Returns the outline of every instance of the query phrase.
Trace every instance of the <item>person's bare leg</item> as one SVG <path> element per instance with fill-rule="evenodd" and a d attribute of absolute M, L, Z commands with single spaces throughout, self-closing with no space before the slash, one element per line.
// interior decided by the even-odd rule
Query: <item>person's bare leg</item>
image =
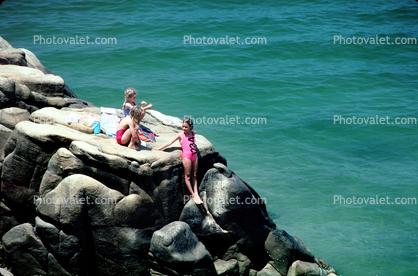
<path fill-rule="evenodd" d="M 203 202 L 199 195 L 198 187 L 197 183 L 197 179 L 198 163 L 198 158 L 196 157 L 194 161 L 192 163 L 192 170 L 191 174 L 192 180 L 193 189 L 198 201 L 198 204 L 202 204 Z"/>
<path fill-rule="evenodd" d="M 135 145 L 135 141 L 131 135 L 131 137 L 130 142 L 128 146 L 128 148 L 131 148 L 136 150 L 140 150 L 140 145 L 136 144 Z"/>
<path fill-rule="evenodd" d="M 135 145 L 134 140 L 132 136 L 130 128 L 128 128 L 124 133 L 121 138 L 121 141 L 123 145 L 124 145 L 129 142 L 128 147 L 129 148 L 137 150 L 141 149 L 140 148 L 139 146 Z"/>
<path fill-rule="evenodd" d="M 196 204 L 200 204 L 202 203 L 200 199 L 199 201 L 199 197 L 197 194 L 197 197 L 191 185 L 191 179 L 192 167 L 192 163 L 190 159 L 188 158 L 183 158 L 182 160 L 184 168 L 185 178 L 185 182 L 188 189 L 191 194 L 192 198 L 195 202 Z"/>
<path fill-rule="evenodd" d="M 121 138 L 121 141 L 123 145 L 124 145 L 129 142 L 130 142 L 132 134 L 131 136 L 131 132 L 129 128 L 123 133 L 123 134 Z"/>

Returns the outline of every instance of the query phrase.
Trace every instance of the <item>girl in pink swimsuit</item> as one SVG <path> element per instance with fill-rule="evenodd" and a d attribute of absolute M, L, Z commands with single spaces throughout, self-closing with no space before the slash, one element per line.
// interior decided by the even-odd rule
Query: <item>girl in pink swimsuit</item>
<path fill-rule="evenodd" d="M 156 150 L 162 150 L 174 143 L 178 139 L 183 150 L 182 157 L 182 162 L 184 167 L 185 177 L 185 182 L 188 189 L 191 194 L 192 198 L 198 205 L 203 203 L 199 195 L 197 185 L 197 177 L 198 161 L 196 148 L 195 141 L 195 133 L 193 129 L 193 122 L 190 118 L 186 118 L 183 120 L 182 127 L 183 131 L 177 134 L 168 142 L 162 146 L 158 148 L 153 148 Z"/>

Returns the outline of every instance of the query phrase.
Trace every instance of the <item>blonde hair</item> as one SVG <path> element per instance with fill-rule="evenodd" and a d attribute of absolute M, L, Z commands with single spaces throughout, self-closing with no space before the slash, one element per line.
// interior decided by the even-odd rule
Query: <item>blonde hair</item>
<path fill-rule="evenodd" d="M 124 93 L 125 97 L 125 100 L 123 104 L 123 108 L 121 109 L 125 109 L 125 105 L 127 102 L 128 98 L 130 98 L 137 95 L 138 94 L 136 90 L 134 88 L 130 87 L 126 89 Z M 133 104 L 136 105 L 136 103 Z"/>
<path fill-rule="evenodd" d="M 136 105 L 132 107 L 129 114 L 133 121 L 134 125 L 139 125 L 140 116 L 142 115 L 143 111 L 142 107 L 138 106 L 140 105 Z"/>

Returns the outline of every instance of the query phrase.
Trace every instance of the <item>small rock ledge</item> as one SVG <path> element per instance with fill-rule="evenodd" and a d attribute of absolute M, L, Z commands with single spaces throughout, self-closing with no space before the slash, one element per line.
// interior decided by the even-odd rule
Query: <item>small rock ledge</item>
<path fill-rule="evenodd" d="M 184 183 L 184 173 L 181 161 L 181 148 L 175 144 L 164 151 L 153 151 L 150 147 L 158 147 L 180 130 L 180 119 L 165 115 L 153 110 L 149 111 L 141 123 L 158 135 L 156 144 L 147 143 L 139 152 L 122 146 L 104 134 L 92 134 L 92 128 L 81 124 L 68 124 L 65 119 L 71 113 L 100 115 L 100 108 L 75 96 L 62 79 L 45 68 L 33 53 L 25 49 L 16 49 L 0 37 L 0 160 L 1 182 L 0 205 L 0 274 L 20 276 L 47 275 L 110 275 L 173 275 L 254 276 L 275 275 L 279 276 L 318 275 L 336 276 L 336 272 L 323 261 L 315 257 L 299 238 L 277 228 L 267 213 L 264 203 L 254 189 L 228 169 L 226 159 L 217 152 L 209 141 L 201 135 L 196 136 L 199 158 L 198 179 L 203 206 L 197 206 L 188 198 L 189 194 Z"/>

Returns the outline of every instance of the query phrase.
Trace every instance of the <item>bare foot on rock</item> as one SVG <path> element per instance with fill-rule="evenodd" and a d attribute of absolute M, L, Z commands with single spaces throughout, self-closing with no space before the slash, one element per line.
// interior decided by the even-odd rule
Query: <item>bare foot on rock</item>
<path fill-rule="evenodd" d="M 192 196 L 192 198 L 194 201 L 196 205 L 200 205 L 204 203 L 203 202 L 199 196 L 198 195 L 196 196 Z"/>

